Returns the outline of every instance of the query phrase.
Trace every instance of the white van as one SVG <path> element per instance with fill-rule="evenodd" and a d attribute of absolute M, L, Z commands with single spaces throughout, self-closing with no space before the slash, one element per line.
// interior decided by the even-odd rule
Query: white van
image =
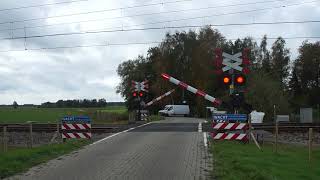
<path fill-rule="evenodd" d="M 190 112 L 189 105 L 166 105 L 164 109 L 159 111 L 160 116 L 161 115 L 170 116 L 178 115 L 189 116 Z"/>

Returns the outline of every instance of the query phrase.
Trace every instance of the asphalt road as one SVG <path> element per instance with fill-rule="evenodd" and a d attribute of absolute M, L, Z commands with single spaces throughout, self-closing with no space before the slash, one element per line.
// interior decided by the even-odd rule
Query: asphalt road
<path fill-rule="evenodd" d="M 95 143 L 75 152 L 50 161 L 47 163 L 34 167 L 24 174 L 15 176 L 8 179 L 22 179 L 67 180 L 82 180 L 129 179 L 143 180 L 160 179 L 175 179 L 179 180 L 198 179 L 208 179 L 208 171 L 210 162 L 210 158 L 204 145 L 204 140 L 203 133 L 198 131 L 198 124 L 204 120 L 192 118 L 172 117 L 162 121 L 153 123 L 125 132 L 117 134 Z"/>

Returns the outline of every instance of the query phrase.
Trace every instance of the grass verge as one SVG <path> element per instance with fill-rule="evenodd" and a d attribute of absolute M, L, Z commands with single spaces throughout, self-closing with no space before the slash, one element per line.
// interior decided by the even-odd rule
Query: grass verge
<path fill-rule="evenodd" d="M 151 115 L 149 118 L 149 120 L 150 122 L 163 120 L 166 119 L 162 116 L 158 115 Z"/>
<path fill-rule="evenodd" d="M 309 164 L 308 157 L 308 148 L 306 147 L 289 145 L 281 145 L 277 154 L 273 153 L 272 149 L 272 145 L 266 145 L 263 147 L 263 151 L 259 151 L 254 144 L 244 144 L 237 142 L 216 142 L 210 146 L 210 150 L 213 154 L 214 163 L 213 165 L 214 169 L 212 175 L 218 179 L 227 180 L 237 180 L 244 179 L 242 180 L 253 179 L 262 180 L 266 179 L 279 180 L 288 180 L 286 179 L 295 180 L 308 179 L 313 180 L 320 179 L 320 149 L 318 148 L 313 150 L 313 161 Z"/>
<path fill-rule="evenodd" d="M 47 161 L 55 158 L 61 155 L 69 153 L 89 143 L 89 140 L 71 140 L 63 144 L 58 144 L 46 145 L 29 149 L 31 148 L 9 148 L 8 152 L 4 153 L 5 152 L 0 152 L 0 179 L 13 175 L 17 173 L 23 172 L 34 166 Z"/>

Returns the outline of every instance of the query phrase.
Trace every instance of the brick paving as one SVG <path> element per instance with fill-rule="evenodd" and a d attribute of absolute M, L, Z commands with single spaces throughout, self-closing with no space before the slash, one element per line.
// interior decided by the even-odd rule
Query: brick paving
<path fill-rule="evenodd" d="M 209 156 L 203 142 L 203 133 L 198 132 L 198 123 L 203 120 L 192 118 L 168 118 L 164 121 L 153 123 L 137 129 L 127 132 L 118 135 L 94 145 L 89 145 L 82 149 L 72 153 L 50 161 L 47 163 L 34 167 L 25 173 L 8 179 L 32 179 L 59 180 L 66 179 L 73 180 L 101 179 L 120 180 L 125 179 L 148 180 L 152 179 L 161 180 L 191 180 L 209 179 L 208 173 L 210 162 Z"/>

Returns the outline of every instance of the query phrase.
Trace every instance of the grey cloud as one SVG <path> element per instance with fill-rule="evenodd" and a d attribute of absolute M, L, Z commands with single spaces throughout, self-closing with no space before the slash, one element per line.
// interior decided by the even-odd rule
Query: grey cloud
<path fill-rule="evenodd" d="M 139 54 L 146 55 L 148 48 L 153 45 L 139 45 L 134 46 L 120 46 L 88 48 L 65 49 L 0 53 L 0 77 L 3 81 L 0 85 L 0 104 L 10 103 L 14 100 L 23 103 L 40 103 L 46 101 L 55 101 L 59 99 L 88 98 L 105 98 L 109 101 L 118 101 L 123 99 L 115 91 L 115 87 L 119 81 L 116 71 L 118 64 L 128 59 L 133 59 Z M 247 6 L 212 9 L 208 10 L 165 14 L 118 19 L 87 23 L 56 26 L 51 26 L 47 28 L 41 28 L 27 29 L 27 35 L 50 34 L 64 32 L 75 32 L 81 30 L 91 30 L 159 21 L 232 12 L 250 9 L 273 6 L 282 3 L 270 3 Z M 27 39 L 27 49 L 46 47 L 116 43 L 155 41 L 162 40 L 167 31 L 174 32 L 174 30 L 164 30 L 140 31 L 107 33 L 50 37 Z M 155 27 L 168 26 L 235 23 L 236 22 L 248 22 L 317 19 L 320 14 L 319 2 L 295 7 L 279 9 L 268 11 L 205 18 L 193 20 L 175 22 L 162 24 L 146 25 L 139 27 Z M 80 12 L 113 8 L 139 4 L 152 3 L 145 0 L 129 0 L 111 1 L 92 0 L 86 2 L 5 12 L 0 12 L 0 22 L 33 18 Z M 230 1 L 222 1 L 194 0 L 188 2 L 133 9 L 127 9 L 120 12 L 108 12 L 52 19 L 32 21 L 23 23 L 14 23 L 13 27 L 31 26 L 74 21 L 105 18 L 123 15 L 146 13 L 213 6 L 234 3 Z M 217 27 L 227 38 L 244 37 L 249 35 L 255 37 L 262 37 L 265 33 L 269 36 L 283 36 L 318 35 L 320 24 L 303 24 L 299 25 L 254 26 L 240 27 Z M 38 1 L 32 0 L 16 1 L 2 0 L 0 4 L 2 8 L 16 7 L 24 5 L 48 3 L 54 1 Z M 1 41 L 0 46 L 1 50 L 18 49 L 24 50 L 24 39 L 11 41 Z M 303 40 L 287 40 L 288 45 L 295 57 L 297 48 Z M 14 36 L 23 36 L 24 30 L 18 30 L 14 32 Z M 0 32 L 0 38 L 10 36 L 10 32 Z M 10 28 L 13 24 L 2 24 L 0 29 Z M 244 2 L 256 2 L 256 0 L 247 0 Z M 295 3 L 301 1 L 285 1 Z M 274 41 L 270 40 L 269 45 Z M 179 30 L 189 30 L 185 28 Z"/>

